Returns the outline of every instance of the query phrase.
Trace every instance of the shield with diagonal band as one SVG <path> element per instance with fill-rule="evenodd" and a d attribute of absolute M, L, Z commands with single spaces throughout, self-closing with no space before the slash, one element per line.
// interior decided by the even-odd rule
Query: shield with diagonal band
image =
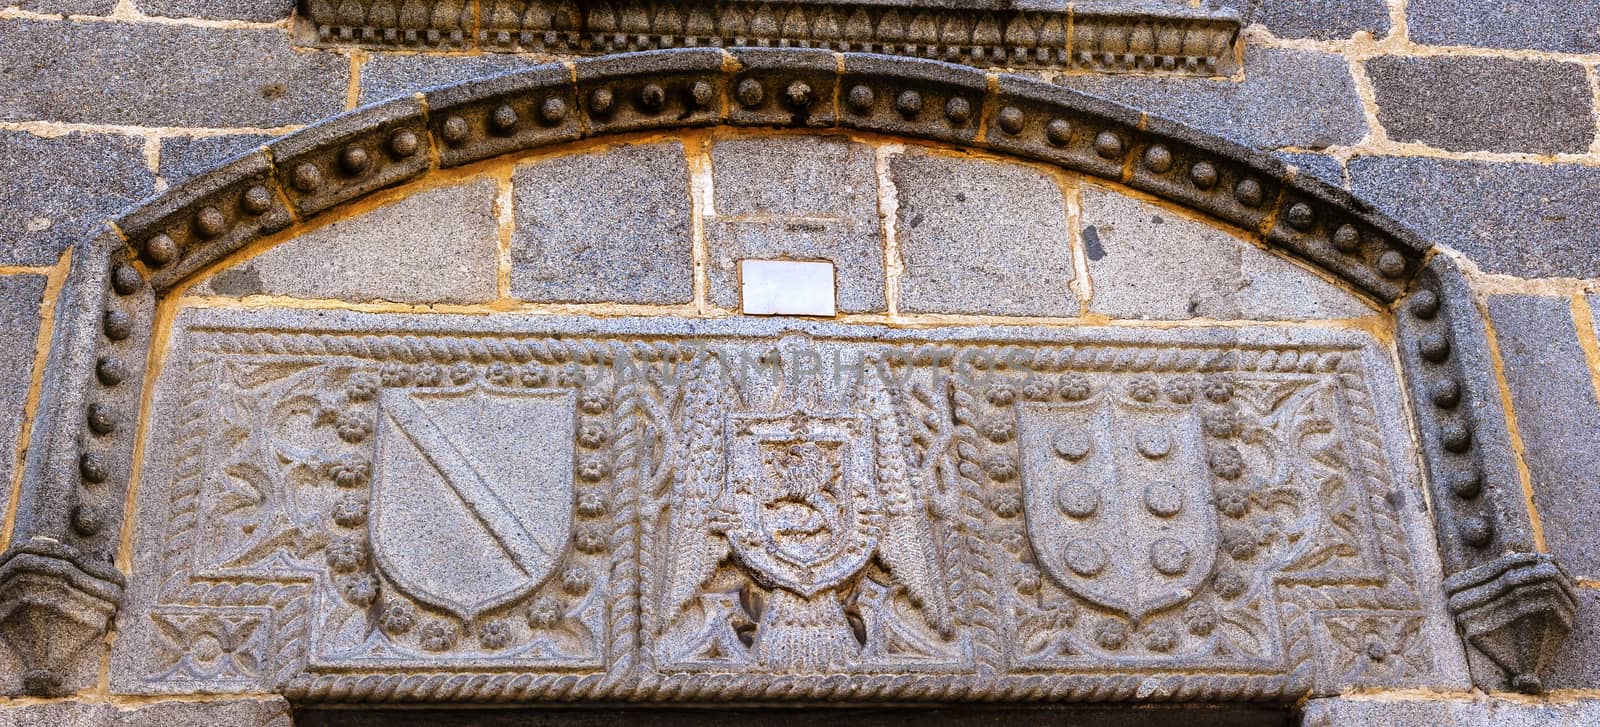
<path fill-rule="evenodd" d="M 386 390 L 381 393 L 370 535 L 377 563 L 392 584 L 407 595 L 466 619 L 525 595 L 540 584 L 558 564 L 570 535 L 573 489 L 574 393 L 568 390 L 506 390 L 476 388 L 464 390 Z"/>

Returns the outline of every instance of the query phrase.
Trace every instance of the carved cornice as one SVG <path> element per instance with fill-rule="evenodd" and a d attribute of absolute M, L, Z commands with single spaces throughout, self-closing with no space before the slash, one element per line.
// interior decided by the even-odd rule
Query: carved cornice
<path fill-rule="evenodd" d="M 1151 71 L 1198 75 L 1230 73 L 1240 19 L 1232 12 L 1164 3 L 1086 2 L 1063 11 L 1015 10 L 1010 2 L 926 3 L 856 2 L 770 2 L 710 0 L 649 0 L 629 2 L 577 2 L 569 0 L 305 0 L 302 42 L 317 46 L 598 54 L 687 47 L 797 47 L 903 55 L 985 67 L 1088 70 L 1104 72 Z"/>
<path fill-rule="evenodd" d="M 149 345 L 151 311 L 158 296 L 236 250 L 342 204 L 444 169 L 584 138 L 715 125 L 849 129 L 924 139 L 1027 158 L 1129 186 L 1261 235 L 1269 245 L 1383 302 L 1397 302 L 1398 344 L 1428 468 L 1447 575 L 1469 573 L 1452 581 L 1462 630 L 1493 666 L 1474 672 L 1480 687 L 1536 689 L 1539 656 L 1565 632 L 1564 577 L 1545 557 L 1533 567 L 1497 558 L 1535 551 L 1479 317 L 1465 282 L 1444 256 L 1434 256 L 1421 277 L 1429 245 L 1343 190 L 1298 174 L 1276 158 L 1161 119 L 1045 83 L 924 60 L 801 49 L 699 49 L 630 54 L 546 66 L 454 86 L 352 112 L 275 141 L 149 200 L 116 219 L 115 228 L 78 246 L 55 319 L 52 348 L 27 454 L 12 553 L 44 540 L 65 548 L 51 557 L 84 573 L 98 573 L 116 550 L 132 448 L 131 425 L 140 415 L 137 392 Z M 16 625 L 85 593 L 96 603 L 115 603 L 114 588 L 58 588 L 73 579 L 14 567 L 0 600 Z M 41 631 L 36 641 L 5 635 L 15 654 L 46 669 L 85 642 L 65 631 Z M 94 613 L 98 607 L 85 600 L 73 613 Z"/>

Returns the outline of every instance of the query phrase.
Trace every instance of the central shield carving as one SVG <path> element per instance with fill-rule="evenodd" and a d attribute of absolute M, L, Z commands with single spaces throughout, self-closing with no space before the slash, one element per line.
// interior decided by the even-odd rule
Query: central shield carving
<path fill-rule="evenodd" d="M 1150 614 L 1191 598 L 1210 572 L 1217 553 L 1218 527 L 1199 423 L 1188 408 L 1122 400 L 1107 393 L 1078 405 L 1025 404 L 1021 408 L 1021 442 L 1026 523 L 1040 567 L 1065 589 L 1103 607 L 1119 611 L 1137 623 Z"/>
<path fill-rule="evenodd" d="M 735 415 L 728 418 L 728 448 L 732 503 L 738 524 L 728 533 L 732 550 L 764 581 L 807 597 L 838 584 L 861 568 L 875 550 L 883 526 L 873 473 L 869 425 L 860 416 L 847 414 L 817 415 L 797 411 L 789 416 Z"/>
<path fill-rule="evenodd" d="M 371 528 L 374 556 L 386 576 L 409 596 L 467 619 L 527 594 L 547 578 L 559 562 L 572 528 L 574 395 L 570 390 L 503 390 L 474 388 L 448 391 L 385 390 L 381 395 Z"/>

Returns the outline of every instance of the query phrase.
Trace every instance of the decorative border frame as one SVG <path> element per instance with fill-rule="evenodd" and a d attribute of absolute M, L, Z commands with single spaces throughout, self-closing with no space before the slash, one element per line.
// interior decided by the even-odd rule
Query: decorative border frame
<path fill-rule="evenodd" d="M 1486 689 L 1538 690 L 1542 663 L 1570 628 L 1574 607 L 1570 581 L 1548 555 L 1537 552 L 1489 356 L 1484 322 L 1459 271 L 1421 239 L 1347 192 L 1299 173 L 1271 156 L 1175 123 L 1042 82 L 924 60 L 817 49 L 663 50 L 555 64 L 451 86 L 356 110 L 279 139 L 138 205 L 73 250 L 72 268 L 57 313 L 36 421 L 31 432 L 13 542 L 0 560 L 0 638 L 24 667 L 22 683 L 9 689 L 30 694 L 65 694 L 92 681 L 100 634 L 120 597 L 122 578 L 110 565 L 121 532 L 133 436 L 123 422 L 136 419 L 155 300 L 189 277 L 245 245 L 347 202 L 443 168 L 605 134 L 718 125 L 855 129 L 937 141 L 1027 158 L 1127 185 L 1261 235 L 1269 245 L 1396 309 L 1399 348 L 1427 469 L 1452 608 L 1473 651 L 1474 683 Z"/>
<path fill-rule="evenodd" d="M 307 0 L 301 4 L 300 44 L 318 47 L 403 48 L 596 54 L 693 47 L 795 47 L 894 54 L 986 67 L 1089 70 L 1099 72 L 1156 72 L 1194 77 L 1230 74 L 1235 67 L 1234 48 L 1242 22 L 1233 10 L 1189 7 L 1187 3 L 1076 2 L 1066 11 L 1016 10 L 1007 2 L 928 3 L 923 6 L 868 0 L 818 2 L 739 0 L 649 0 L 630 2 L 575 2 L 571 0 L 429 0 L 399 4 L 393 0 Z"/>

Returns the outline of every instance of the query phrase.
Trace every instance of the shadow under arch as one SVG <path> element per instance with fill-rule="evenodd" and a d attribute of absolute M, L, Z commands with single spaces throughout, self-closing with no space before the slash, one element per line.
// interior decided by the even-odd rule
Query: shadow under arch
<path fill-rule="evenodd" d="M 161 296 L 236 251 L 354 200 L 442 169 L 608 134 L 713 126 L 847 129 L 942 142 L 1040 162 L 1122 184 L 1259 235 L 1267 244 L 1392 309 L 1400 358 L 1425 464 L 1451 608 L 1473 649 L 1474 682 L 1482 687 L 1538 690 L 1542 661 L 1570 626 L 1573 603 L 1567 576 L 1536 547 L 1481 317 L 1461 273 L 1427 243 L 1347 192 L 1297 172 L 1274 157 L 1173 122 L 1035 80 L 924 60 L 805 49 L 694 49 L 617 55 L 544 66 L 419 93 L 333 117 L 219 166 L 127 211 L 73 250 L 72 268 L 61 295 L 36 417 L 30 434 L 12 541 L 0 561 L 0 635 L 22 666 L 21 692 L 67 694 L 80 687 L 75 665 L 99 640 L 120 599 L 124 576 L 113 563 L 120 547 L 145 363 L 150 355 L 154 307 Z M 1143 687 L 1131 681 L 1093 699 L 1134 699 Z M 453 698 L 492 698 L 463 683 Z M 301 693 L 310 700 L 344 698 L 330 693 Z"/>

